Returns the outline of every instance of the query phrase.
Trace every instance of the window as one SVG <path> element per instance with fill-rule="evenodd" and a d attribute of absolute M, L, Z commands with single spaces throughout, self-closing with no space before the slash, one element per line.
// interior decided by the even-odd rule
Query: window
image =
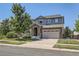
<path fill-rule="evenodd" d="M 42 21 L 38 21 L 41 23 L 42 25 Z"/>
<path fill-rule="evenodd" d="M 47 19 L 46 21 L 46 25 L 50 25 L 51 23 L 51 19 Z"/>
<path fill-rule="evenodd" d="M 48 24 L 51 24 L 51 19 L 48 19 Z"/>
<path fill-rule="evenodd" d="M 48 25 L 48 20 L 46 20 L 46 25 Z"/>
<path fill-rule="evenodd" d="M 58 23 L 58 19 L 55 19 L 55 23 Z"/>
<path fill-rule="evenodd" d="M 51 24 L 54 24 L 55 23 L 55 19 L 52 19 L 51 22 Z"/>
<path fill-rule="evenodd" d="M 59 23 L 63 23 L 63 19 L 61 18 L 59 18 Z"/>

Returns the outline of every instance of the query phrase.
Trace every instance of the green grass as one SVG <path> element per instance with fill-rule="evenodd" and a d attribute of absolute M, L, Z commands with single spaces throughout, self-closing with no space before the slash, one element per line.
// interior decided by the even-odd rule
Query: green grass
<path fill-rule="evenodd" d="M 53 47 L 56 48 L 61 48 L 70 49 L 74 49 L 79 50 L 79 46 L 77 45 L 78 46 L 70 45 L 61 45 L 57 44 Z"/>
<path fill-rule="evenodd" d="M 79 50 L 79 40 L 73 39 L 61 39 L 59 40 L 58 40 L 57 44 L 53 47 L 56 48 L 60 48 L 71 49 L 75 49 Z"/>
<path fill-rule="evenodd" d="M 9 44 L 20 45 L 25 43 L 33 41 L 30 39 L 23 39 L 11 38 L 2 38 L 4 39 L 0 39 L 0 43 L 3 44 Z"/>
<path fill-rule="evenodd" d="M 10 44 L 19 45 L 29 42 L 33 41 L 32 40 L 29 36 L 29 38 L 18 39 L 20 38 L 6 38 L 6 36 L 2 35 L 0 35 L 0 43 L 3 44 Z"/>
<path fill-rule="evenodd" d="M 18 41 L 6 40 L 0 40 L 0 43 L 5 44 L 9 44 L 20 45 L 26 43 L 25 41 Z"/>
<path fill-rule="evenodd" d="M 73 39 L 60 39 L 60 41 L 59 39 L 57 43 L 64 44 L 79 44 L 79 40 Z"/>

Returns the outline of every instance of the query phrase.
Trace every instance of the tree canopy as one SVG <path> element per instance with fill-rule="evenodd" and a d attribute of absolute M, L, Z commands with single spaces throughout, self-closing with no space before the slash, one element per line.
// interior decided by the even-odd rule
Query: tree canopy
<path fill-rule="evenodd" d="M 26 11 L 25 7 L 24 7 L 20 4 L 14 3 L 11 9 L 11 10 L 14 15 L 14 16 L 9 17 L 11 18 L 7 18 L 0 23 L 0 33 L 4 35 L 6 35 L 8 32 L 13 31 L 20 34 L 21 33 L 23 33 L 27 30 L 29 30 L 30 26 L 32 23 L 30 16 Z"/>
<path fill-rule="evenodd" d="M 65 26 L 64 32 L 64 36 L 63 34 L 64 38 L 70 38 L 71 36 L 72 31 L 70 30 L 68 26 L 66 28 Z"/>
<path fill-rule="evenodd" d="M 79 32 L 79 18 L 77 21 L 76 19 L 75 26 L 75 31 Z"/>
<path fill-rule="evenodd" d="M 0 30 L 3 35 L 6 35 L 10 30 L 9 23 L 9 19 L 6 19 L 1 22 Z"/>
<path fill-rule="evenodd" d="M 13 4 L 12 9 L 11 9 L 14 15 L 14 17 L 10 18 L 14 21 L 13 22 L 15 29 L 15 31 L 19 33 L 22 32 L 23 32 L 28 29 L 29 29 L 31 23 L 32 23 L 29 15 L 26 11 L 25 13 L 25 7 L 23 7 L 19 4 Z"/>

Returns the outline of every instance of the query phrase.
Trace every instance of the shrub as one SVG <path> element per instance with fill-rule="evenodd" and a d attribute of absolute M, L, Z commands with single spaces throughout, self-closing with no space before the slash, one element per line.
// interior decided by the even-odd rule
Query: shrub
<path fill-rule="evenodd" d="M 30 34 L 24 34 L 23 37 L 24 39 L 31 38 Z"/>
<path fill-rule="evenodd" d="M 24 34 L 19 35 L 17 39 L 18 40 L 22 41 L 31 40 L 31 36 L 28 34 L 29 35 L 22 33 Z"/>
<path fill-rule="evenodd" d="M 8 38 L 17 38 L 17 33 L 13 32 L 8 32 L 6 36 Z"/>
<path fill-rule="evenodd" d="M 4 35 L 0 35 L 0 39 L 2 39 L 6 37 Z"/>
<path fill-rule="evenodd" d="M 33 36 L 31 37 L 33 41 L 39 40 L 41 38 L 38 36 Z"/>
<path fill-rule="evenodd" d="M 30 42 L 31 38 L 31 37 L 24 36 L 22 37 L 18 37 L 16 40 L 24 41 L 29 40 Z"/>

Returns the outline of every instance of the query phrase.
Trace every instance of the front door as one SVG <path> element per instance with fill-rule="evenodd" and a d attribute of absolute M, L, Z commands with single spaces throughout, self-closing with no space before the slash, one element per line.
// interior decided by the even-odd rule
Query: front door
<path fill-rule="evenodd" d="M 35 26 L 34 31 L 34 36 L 37 36 L 38 32 L 37 33 L 37 28 Z"/>

